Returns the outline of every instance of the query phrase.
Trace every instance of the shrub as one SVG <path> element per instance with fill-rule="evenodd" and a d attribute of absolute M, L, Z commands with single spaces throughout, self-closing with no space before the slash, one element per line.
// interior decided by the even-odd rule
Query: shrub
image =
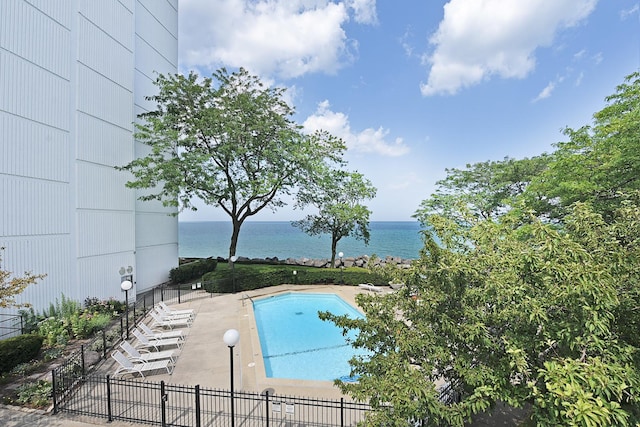
<path fill-rule="evenodd" d="M 40 380 L 37 382 L 31 382 L 23 384 L 17 389 L 17 401 L 22 404 L 40 408 L 45 407 L 49 405 L 52 391 L 52 387 L 51 383 L 45 380 Z"/>
<path fill-rule="evenodd" d="M 204 259 L 181 265 L 171 270 L 169 276 L 172 283 L 176 284 L 185 282 L 195 278 L 200 278 L 205 274 L 216 270 L 217 266 L 217 259 L 211 258 Z"/>
<path fill-rule="evenodd" d="M 67 323 L 62 319 L 53 317 L 49 317 L 39 322 L 37 333 L 44 338 L 44 344 L 50 347 L 60 344 L 65 345 L 70 338 L 70 334 L 67 328 Z"/>
<path fill-rule="evenodd" d="M 43 337 L 36 335 L 29 334 L 15 337 L 0 341 L 0 373 L 10 371 L 19 364 L 28 362 L 37 357 L 43 345 Z"/>

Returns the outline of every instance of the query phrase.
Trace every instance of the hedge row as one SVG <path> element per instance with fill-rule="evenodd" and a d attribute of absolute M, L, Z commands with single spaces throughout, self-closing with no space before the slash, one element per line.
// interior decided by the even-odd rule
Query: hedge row
<path fill-rule="evenodd" d="M 375 285 L 386 285 L 384 278 L 368 270 L 357 268 L 340 270 L 336 269 L 320 268 L 296 270 L 297 274 L 293 274 L 294 269 L 290 267 L 277 268 L 277 267 L 263 269 L 255 268 L 238 268 L 228 271 L 205 274 L 202 279 L 208 292 L 221 293 L 237 292 L 286 284 L 337 284 L 356 285 L 360 283 L 371 283 Z"/>
<path fill-rule="evenodd" d="M 170 270 L 169 276 L 172 283 L 175 284 L 184 283 L 195 278 L 200 278 L 205 274 L 216 270 L 217 266 L 217 259 L 210 258 L 200 259 L 200 260 L 185 264 Z"/>
<path fill-rule="evenodd" d="M 8 372 L 16 366 L 22 363 L 26 363 L 37 358 L 42 346 L 44 338 L 42 336 L 31 334 L 26 334 L 0 341 L 0 373 Z"/>

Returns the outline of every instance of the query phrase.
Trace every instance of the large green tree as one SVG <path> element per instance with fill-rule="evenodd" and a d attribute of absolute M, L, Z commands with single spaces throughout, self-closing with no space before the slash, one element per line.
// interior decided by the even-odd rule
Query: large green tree
<path fill-rule="evenodd" d="M 362 202 L 366 200 L 374 198 L 377 190 L 368 179 L 358 172 L 347 172 L 342 170 L 330 169 L 316 180 L 305 184 L 298 196 L 298 206 L 305 206 L 311 205 L 318 210 L 318 214 L 310 214 L 301 220 L 291 223 L 306 233 L 312 236 L 316 235 L 329 234 L 331 238 L 331 265 L 335 265 L 335 259 L 338 242 L 344 237 L 350 236 L 363 240 L 367 245 L 370 237 L 369 220 L 371 212 Z"/>
<path fill-rule="evenodd" d="M 465 169 L 445 169 L 447 176 L 443 179 L 436 182 L 436 191 L 427 199 L 421 203 L 418 214 L 439 213 L 452 218 L 463 210 L 470 212 L 479 218 L 496 218 L 508 211 L 529 186 L 529 184 L 547 168 L 550 157 L 544 154 L 533 158 L 515 159 L 507 157 L 500 161 L 489 161 L 472 164 L 467 164 Z M 464 221 L 459 216 L 458 221 Z"/>
<path fill-rule="evenodd" d="M 593 124 L 576 129 L 566 128 L 563 132 L 570 140 L 557 143 L 549 169 L 531 184 L 531 191 L 545 195 L 546 206 L 540 207 L 540 211 L 554 218 L 561 218 L 568 206 L 577 201 L 591 202 L 595 209 L 608 219 L 620 203 L 622 194 L 640 189 L 640 73 L 636 72 L 626 77 L 625 82 L 616 88 L 616 93 L 606 98 L 607 106 L 593 116 Z"/>
<path fill-rule="evenodd" d="M 370 358 L 352 360 L 353 374 L 359 376 L 358 383 L 340 383 L 340 389 L 358 399 L 370 401 L 376 410 L 366 425 L 407 426 L 407 420 L 419 420 L 425 425 L 462 425 L 474 414 L 486 411 L 499 400 L 517 408 L 529 405 L 534 423 L 545 426 L 634 425 L 640 421 L 640 363 L 638 340 L 631 331 L 640 319 L 639 305 L 640 207 L 637 202 L 629 202 L 617 211 L 613 222 L 608 223 L 587 205 L 575 205 L 559 229 L 517 209 L 495 221 L 490 219 L 477 220 L 471 213 L 464 227 L 442 216 L 425 217 L 441 243 L 428 239 L 423 256 L 405 277 L 406 287 L 388 296 L 359 295 L 357 300 L 367 319 L 356 320 L 324 314 L 339 325 L 361 331 L 352 344 L 370 351 Z M 460 396 L 460 402 L 445 405 L 435 384 L 448 383 Z"/>
<path fill-rule="evenodd" d="M 267 87 L 255 76 L 242 69 L 232 73 L 221 68 L 209 78 L 201 78 L 193 72 L 187 76 L 179 74 L 161 75 L 155 81 L 159 93 L 147 98 L 157 103 L 155 110 L 141 114 L 142 123 L 137 126 L 136 138 L 149 146 L 149 153 L 120 168 L 132 172 L 133 178 L 127 185 L 132 188 L 149 190 L 142 200 L 161 200 L 166 206 L 175 206 L 181 209 L 196 209 L 194 203 L 198 198 L 208 205 L 219 207 L 230 216 L 233 225 L 228 257 L 235 255 L 240 228 L 246 219 L 266 208 L 276 209 L 284 205 L 283 196 L 292 194 L 299 182 L 315 179 L 315 171 L 326 163 L 339 162 L 345 148 L 341 142 L 325 133 L 303 134 L 291 118 L 295 110 L 284 101 L 284 89 Z"/>
<path fill-rule="evenodd" d="M 487 410 L 499 400 L 515 407 L 526 407 L 536 425 L 640 426 L 640 233 L 639 148 L 640 76 L 634 72 L 608 101 L 608 105 L 594 116 L 595 126 L 566 132 L 571 141 L 557 145 L 557 152 L 533 160 L 537 163 L 525 180 L 504 174 L 502 162 L 473 165 L 466 171 L 453 170 L 432 199 L 425 201 L 415 216 L 429 229 L 421 257 L 404 275 L 405 289 L 383 298 L 364 294 L 357 298 L 367 317 L 360 321 L 324 314 L 345 328 L 357 328 L 360 332 L 353 345 L 369 350 L 371 357 L 353 360 L 353 373 L 360 376 L 359 383 L 339 384 L 344 391 L 381 409 L 373 413 L 368 425 L 407 425 L 407 420 L 418 420 L 424 425 L 461 425 L 474 414 Z M 443 382 L 459 393 L 460 401 L 452 404 L 443 403 L 437 385 Z M 509 182 L 520 183 L 512 191 L 504 191 Z"/>

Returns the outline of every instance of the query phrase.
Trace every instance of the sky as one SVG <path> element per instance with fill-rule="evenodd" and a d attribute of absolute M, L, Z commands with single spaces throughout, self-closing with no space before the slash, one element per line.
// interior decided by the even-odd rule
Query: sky
<path fill-rule="evenodd" d="M 371 209 L 371 221 L 410 221 L 418 206 L 437 189 L 437 181 L 446 177 L 446 168 L 463 168 L 470 164 L 509 157 L 518 159 L 553 152 L 555 143 L 567 140 L 561 130 L 593 124 L 592 115 L 606 106 L 605 98 L 613 94 L 626 76 L 640 69 L 640 2 L 636 0 L 303 0 L 179 0 L 179 71 L 186 74 L 193 69 L 204 77 L 222 67 L 232 70 L 243 67 L 269 85 L 286 88 L 286 99 L 296 110 L 294 118 L 308 133 L 321 128 L 345 140 L 347 169 L 364 174 L 377 189 L 377 197 L 364 203 Z M 200 205 L 198 212 L 181 212 L 180 221 L 230 220 L 221 209 Z M 254 216 L 251 220 L 284 221 L 300 219 L 307 213 L 288 206 L 275 212 L 268 210 Z"/>

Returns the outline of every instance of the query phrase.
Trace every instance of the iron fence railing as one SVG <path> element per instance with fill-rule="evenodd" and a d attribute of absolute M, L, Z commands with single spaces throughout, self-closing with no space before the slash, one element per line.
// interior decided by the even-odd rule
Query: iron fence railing
<path fill-rule="evenodd" d="M 218 426 L 257 426 L 300 425 L 320 427 L 355 426 L 366 417 L 371 408 L 368 404 L 348 401 L 343 398 L 338 400 L 306 398 L 271 394 L 267 391 L 258 393 L 212 389 L 190 386 L 168 384 L 163 381 L 153 382 L 92 375 L 78 378 L 74 383 L 82 385 L 59 401 L 54 401 L 54 411 L 101 418 L 111 421 L 137 422 L 151 425 L 185 427 Z"/>
<path fill-rule="evenodd" d="M 16 315 L 10 314 L 0 314 L 0 340 L 3 339 L 15 336 L 20 335 L 24 332 L 24 324 L 22 315 L 18 314 Z"/>

